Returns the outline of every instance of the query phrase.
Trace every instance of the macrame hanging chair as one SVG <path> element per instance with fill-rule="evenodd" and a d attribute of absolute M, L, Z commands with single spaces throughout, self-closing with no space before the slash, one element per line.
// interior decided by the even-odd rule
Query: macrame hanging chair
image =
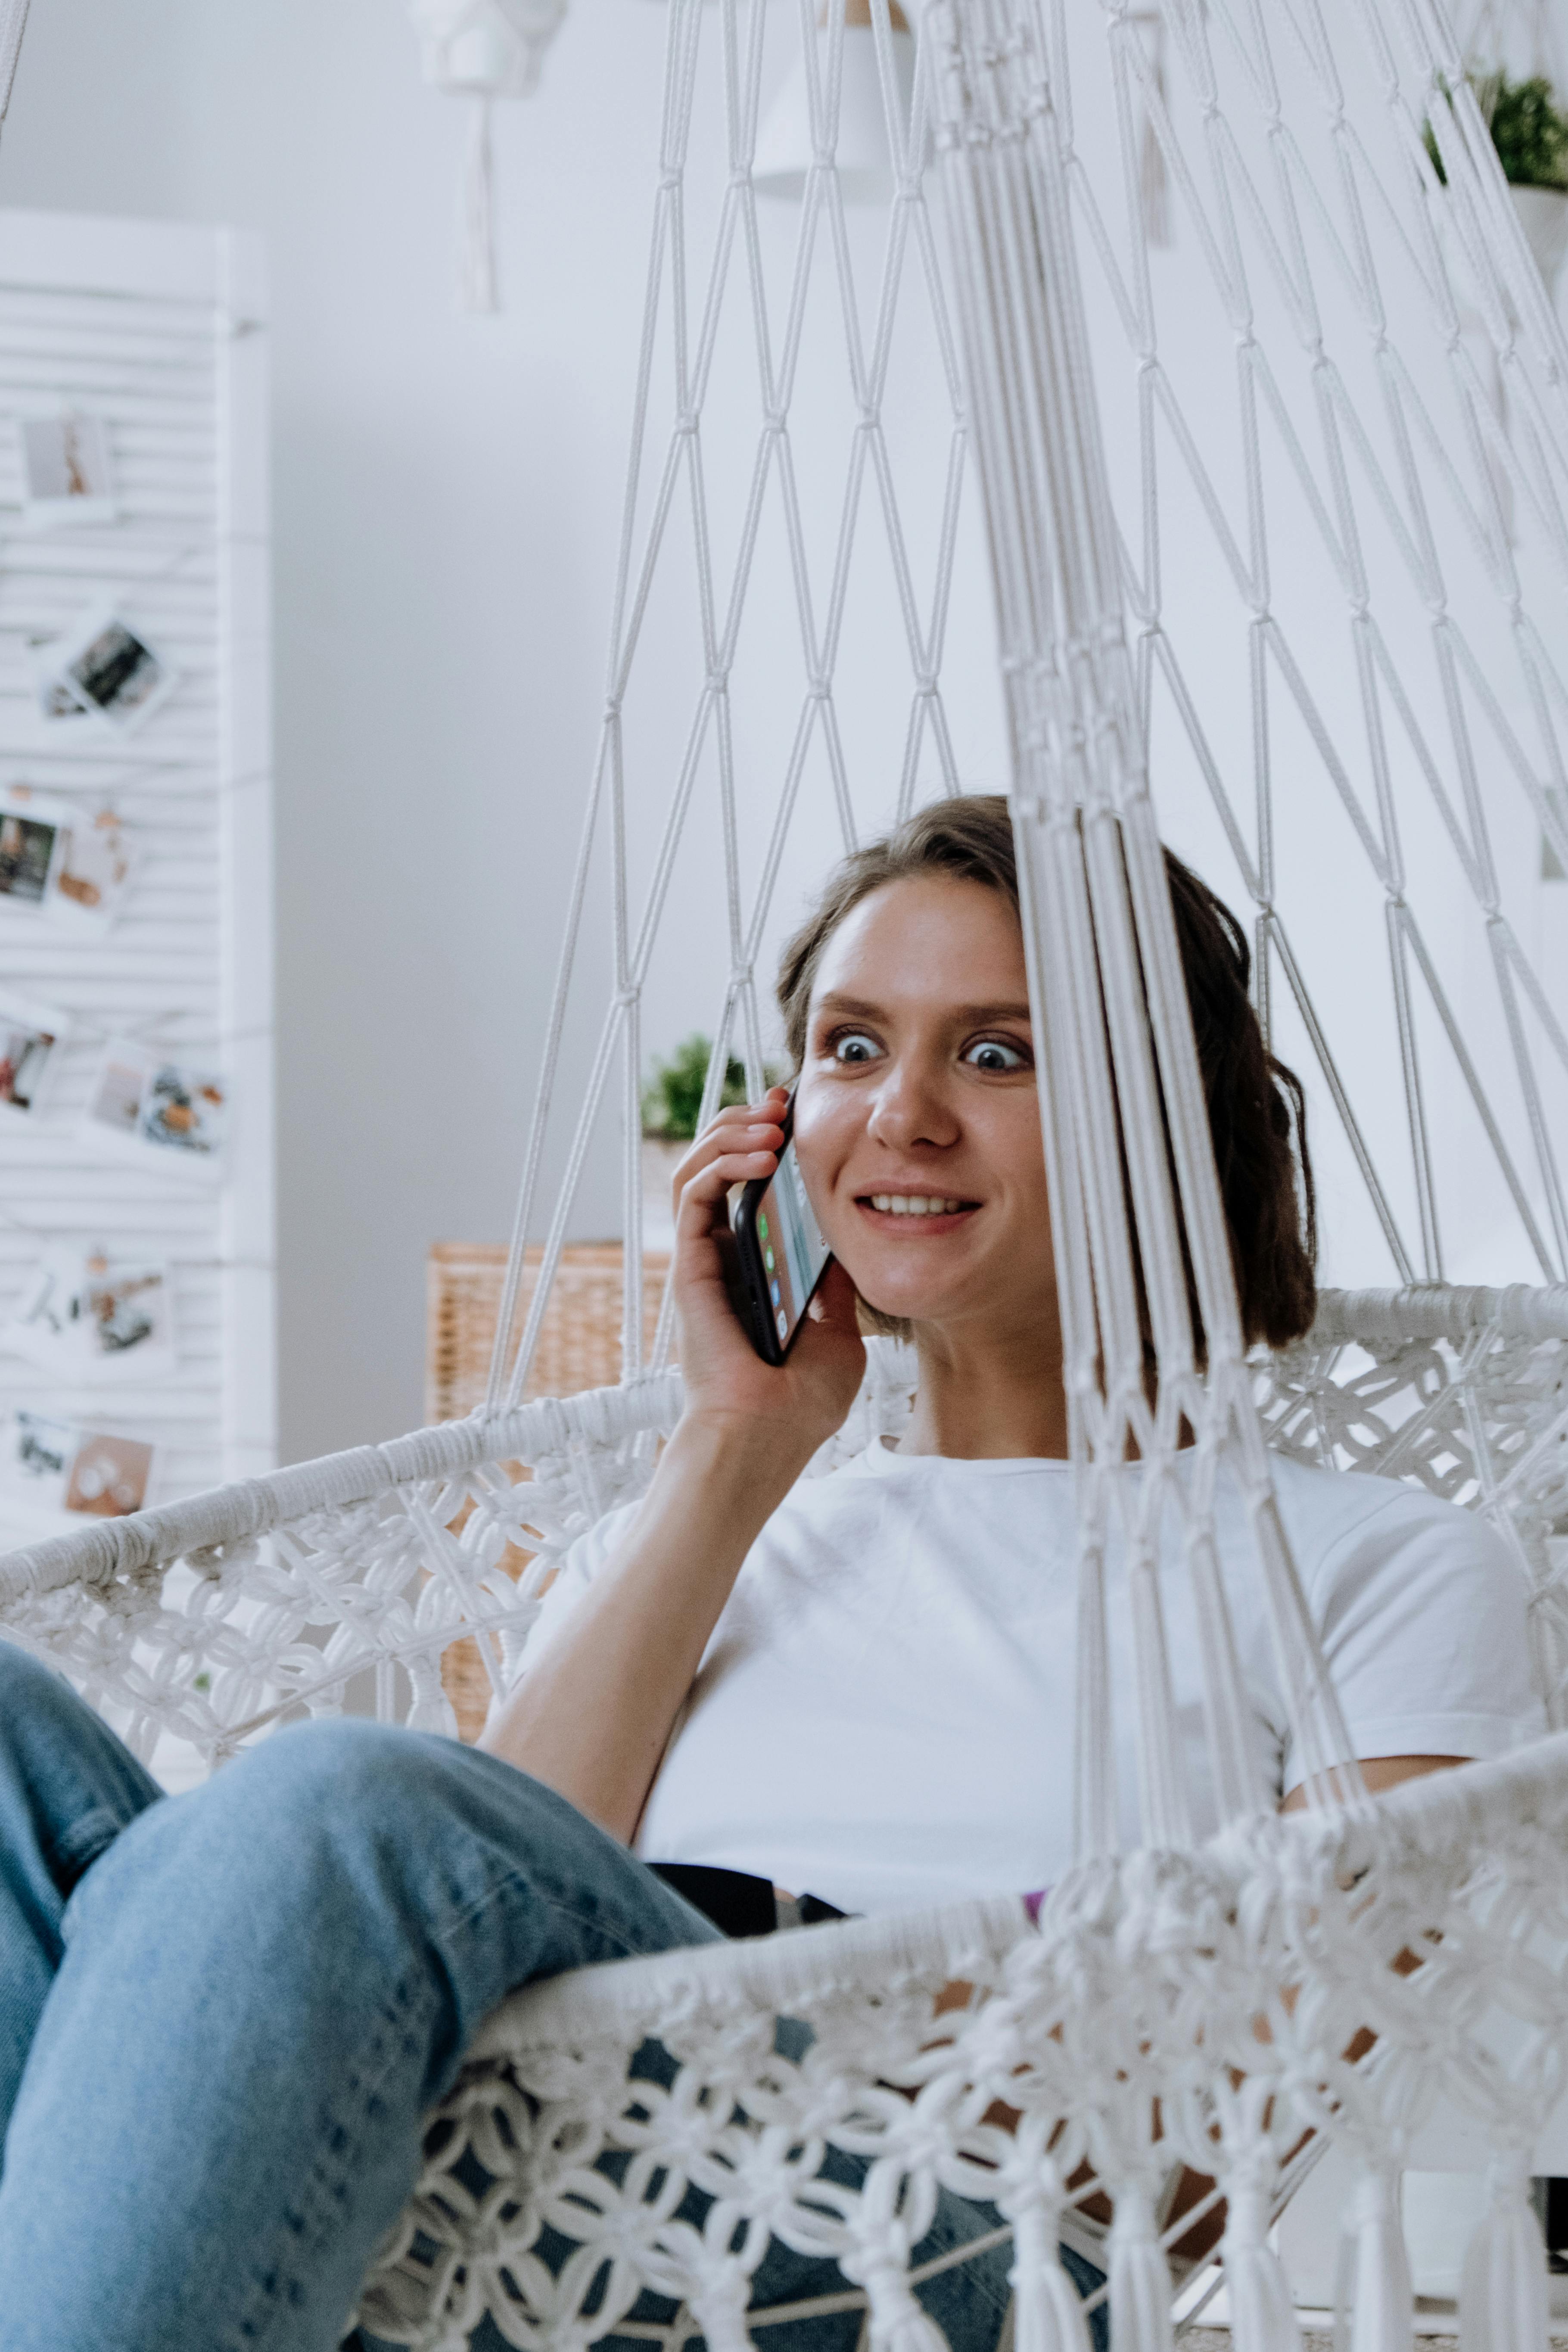
<path fill-rule="evenodd" d="M 668 1306 L 645 1352 L 638 1144 L 643 1006 L 662 934 L 720 909 L 710 1110 L 731 1050 L 763 1078 L 758 978 L 784 877 L 811 879 L 872 820 L 961 784 L 956 713 L 974 678 L 946 662 L 975 472 L 992 576 L 1081 1510 L 1075 1864 L 1033 1919 L 1011 1895 L 598 1969 L 516 1995 L 491 2018 L 431 2126 L 424 2179 L 366 2283 L 362 2317 L 378 2338 L 454 2352 L 487 2312 L 511 2345 L 580 2347 L 610 2332 L 728 2352 L 816 2306 L 746 2313 L 768 2237 L 836 2258 L 879 2352 L 924 2352 L 936 2339 L 909 2270 L 940 2187 L 995 2205 L 1010 2240 L 1020 2352 L 1083 2352 L 1085 2317 L 1056 2249 L 1097 2224 L 1082 2168 L 1113 2200 L 1104 2265 L 1118 2352 L 1159 2352 L 1218 2277 L 1172 2278 L 1163 2188 L 1177 2162 L 1215 2179 L 1238 2352 L 1286 2352 L 1296 2326 L 1268 2227 L 1315 2150 L 1335 2143 L 1354 2159 L 1344 2303 L 1353 2352 L 1404 2352 L 1413 2329 L 1397 2183 L 1423 2115 L 1448 2100 L 1492 2149 L 1491 2203 L 1466 2266 L 1461 2340 L 1499 2352 L 1545 2345 L 1544 2265 L 1526 2179 L 1568 2054 L 1568 1734 L 1369 1800 L 1363 1792 L 1274 1500 L 1273 1454 L 1413 1479 L 1488 1515 L 1524 1578 L 1546 1720 L 1568 1719 L 1568 1217 L 1556 1162 L 1568 1039 L 1531 961 L 1521 893 L 1547 845 L 1568 870 L 1561 621 L 1568 567 L 1568 355 L 1444 20 L 1425 0 L 1163 0 L 1156 42 L 1144 11 L 931 0 L 905 117 L 886 0 L 871 0 L 895 184 L 871 301 L 833 164 L 843 25 L 805 0 L 800 30 L 815 142 L 783 281 L 749 175 L 764 84 L 761 0 L 671 0 L 651 257 L 601 752 L 590 785 L 487 1406 L 468 1419 L 37 1544 L 0 1562 L 0 1624 L 67 1671 L 141 1750 L 177 1738 L 212 1765 L 289 1719 L 353 1706 L 450 1731 L 441 1654 L 469 1637 L 504 1689 L 563 1548 L 643 1485 L 680 1404 Z M 1245 1349 L 1150 792 L 1150 775 L 1251 900 L 1262 1018 L 1313 1077 L 1331 1223 L 1392 1264 L 1394 1288 L 1326 1292 L 1310 1337 L 1270 1360 Z M 625 1381 L 614 1391 L 523 1402 L 552 1276 L 602 1124 L 619 1108 L 626 1180 Z M 1240 1490 L 1314 1810 L 1281 1819 L 1259 1780 L 1212 1535 L 1220 1472 Z M 639 681 L 678 611 L 692 621 L 690 733 L 662 776 L 641 755 Z M 1167 1663 L 1177 1622 L 1200 1629 L 1216 1833 L 1197 1841 Z M 876 1340 L 863 1393 L 816 1475 L 903 1423 L 914 1372 L 904 1350 Z M 850 645 L 902 739 L 872 810 L 841 678 Z M 799 483 L 829 448 L 844 517 L 823 563 Z M 757 427 L 742 497 L 723 517 L 717 406 Z M 1135 1690 L 1138 1789 L 1113 1786 L 1112 1690 Z M 848 425 L 837 443 L 813 409 L 826 316 Z M 1375 1087 L 1334 1046 L 1383 1021 L 1390 1052 Z M 1534 1281 L 1455 1287 L 1450 1269 L 1514 1252 Z M 894 414 L 915 378 L 942 428 L 911 451 Z M 681 901 L 688 863 L 716 845 L 719 887 Z M 547 1167 L 559 1180 L 537 1258 L 526 1255 Z M 1106 1607 L 1110 1544 L 1128 1560 L 1126 1608 Z M 1156 1566 L 1161 1512 L 1183 1527 L 1175 1563 Z M 927 339 L 917 364 L 900 323 L 918 296 Z M 1136 1265 L 1159 1363 L 1147 1389 Z M 881 568 L 862 589 L 858 551 L 875 524 Z M 775 698 L 748 734 L 746 678 Z M 1194 1347 L 1183 1232 L 1207 1350 Z"/>

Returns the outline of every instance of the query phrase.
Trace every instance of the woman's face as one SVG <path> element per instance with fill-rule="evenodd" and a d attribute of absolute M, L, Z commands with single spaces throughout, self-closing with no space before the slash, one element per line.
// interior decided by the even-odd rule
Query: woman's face
<path fill-rule="evenodd" d="M 829 938 L 816 976 L 794 1122 L 799 1161 L 826 1237 L 868 1305 L 917 1323 L 954 1326 L 978 1318 L 999 1339 L 1010 1326 L 1055 1321 L 1054 1269 L 1022 932 L 1005 897 L 976 882 L 934 875 L 889 883 L 862 900 Z"/>

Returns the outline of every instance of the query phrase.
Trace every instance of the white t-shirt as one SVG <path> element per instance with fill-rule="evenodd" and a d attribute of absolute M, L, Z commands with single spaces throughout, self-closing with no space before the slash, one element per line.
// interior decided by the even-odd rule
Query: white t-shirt
<path fill-rule="evenodd" d="M 798 1483 L 753 1544 L 714 1631 L 647 1801 L 635 1845 L 646 1858 L 745 1871 L 859 1914 L 1053 1885 L 1071 1864 L 1078 1523 L 1070 1465 L 1041 1459 L 974 1460 L 897 1454 L 879 1442 L 834 1475 Z M 1358 1755 L 1496 1756 L 1542 1728 L 1530 1687 L 1522 1578 L 1497 1535 L 1476 1517 L 1402 1482 L 1307 1467 L 1278 1456 L 1274 1473 L 1286 1530 Z M 1222 1472 L 1215 1510 L 1219 1558 L 1269 1780 L 1280 1796 L 1300 1780 L 1240 1493 Z M 1173 1511 L 1160 1566 L 1173 1678 L 1199 1834 L 1213 1827 L 1196 1633 Z M 1115 1538 L 1107 1558 L 1118 1780 L 1126 1837 L 1136 1839 L 1136 1769 L 1123 1554 Z M 528 1664 L 552 1640 L 635 1516 L 635 1505 L 609 1515 L 568 1550 L 530 1645 Z"/>

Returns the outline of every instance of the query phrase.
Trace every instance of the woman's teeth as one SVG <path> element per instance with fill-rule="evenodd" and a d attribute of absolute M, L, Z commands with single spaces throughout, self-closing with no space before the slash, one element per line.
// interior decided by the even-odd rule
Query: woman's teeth
<path fill-rule="evenodd" d="M 900 1214 L 921 1215 L 959 1213 L 965 1204 L 960 1200 L 929 1196 L 911 1196 L 883 1194 L 871 1196 L 871 1204 L 876 1210 Z"/>

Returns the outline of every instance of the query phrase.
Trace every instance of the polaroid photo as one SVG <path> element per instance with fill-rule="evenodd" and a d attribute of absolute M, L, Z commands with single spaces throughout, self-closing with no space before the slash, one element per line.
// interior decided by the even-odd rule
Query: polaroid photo
<path fill-rule="evenodd" d="M 83 1140 L 115 1157 L 132 1159 L 145 1170 L 161 1163 L 172 1173 L 197 1181 L 213 1182 L 222 1176 L 229 1137 L 230 1106 L 228 1081 L 208 1069 L 174 1061 L 164 1049 L 122 1039 L 110 1040 L 95 1077 L 81 1130 Z"/>
<path fill-rule="evenodd" d="M 53 1525 L 65 1509 L 67 1491 L 83 1433 L 78 1424 L 17 1407 L 0 1422 L 0 1512 Z"/>
<path fill-rule="evenodd" d="M 135 1149 L 142 1097 L 155 1058 L 138 1044 L 116 1038 L 107 1047 L 94 1080 L 84 1118 L 84 1139 L 112 1148 L 129 1144 Z"/>
<path fill-rule="evenodd" d="M 44 724 L 45 735 L 51 742 L 61 736 L 99 733 L 101 724 L 93 711 L 82 703 L 58 673 L 60 659 L 68 641 L 60 636 L 30 639 L 26 649 L 37 710 Z"/>
<path fill-rule="evenodd" d="M 154 1381 L 171 1376 L 176 1369 L 167 1268 L 161 1264 L 113 1261 L 102 1251 L 84 1256 L 80 1249 L 61 1244 L 45 1252 L 25 1288 L 16 1314 L 0 1330 L 0 1344 L 68 1382 L 114 1383 Z"/>
<path fill-rule="evenodd" d="M 105 427 L 99 418 L 66 413 L 19 420 L 23 519 L 27 527 L 38 530 L 105 524 L 115 520 L 116 513 Z"/>
<path fill-rule="evenodd" d="M 64 1507 L 68 1511 L 105 1517 L 125 1516 L 141 1508 L 145 1499 L 153 1464 L 153 1447 L 145 1442 L 89 1430 L 83 1432 L 73 1460 L 64 1495 Z"/>
<path fill-rule="evenodd" d="M 94 814 L 59 803 L 65 846 L 42 909 L 53 923 L 98 937 L 106 936 L 114 927 L 130 883 L 134 861 L 132 845 L 125 826 L 110 811 Z"/>
<path fill-rule="evenodd" d="M 132 839 L 119 817 L 106 809 L 96 815 L 49 793 L 18 783 L 0 792 L 0 909 L 15 908 L 90 936 L 104 937 L 112 929 L 130 881 L 133 860 Z"/>
<path fill-rule="evenodd" d="M 24 787 L 19 793 L 7 794 L 0 803 L 0 907 L 38 914 L 46 910 L 58 884 L 68 845 L 70 826 L 63 814 L 32 804 Z"/>
<path fill-rule="evenodd" d="M 0 997 L 0 1108 L 15 1115 L 36 1116 L 58 1069 L 70 1025 L 69 1015 L 5 994 Z"/>
<path fill-rule="evenodd" d="M 84 617 L 75 630 L 34 651 L 40 704 L 46 718 L 58 720 L 67 716 L 70 707 L 110 726 L 115 732 L 129 733 L 143 724 L 173 689 L 176 677 L 172 666 L 115 607 L 100 605 Z"/>
<path fill-rule="evenodd" d="M 18 1407 L 0 1421 L 0 1518 L 19 1519 L 43 1528 L 69 1528 L 72 1515 L 124 1516 L 142 1507 L 152 1476 L 155 1449 L 142 1441 L 84 1428 L 78 1423 Z"/>
<path fill-rule="evenodd" d="M 90 1378 L 105 1381 L 153 1381 L 172 1375 L 178 1364 L 173 1332 L 168 1268 L 158 1263 L 113 1262 L 99 1255 L 87 1261 L 82 1308 Z"/>
<path fill-rule="evenodd" d="M 212 1164 L 221 1160 L 227 1142 L 228 1082 L 211 1072 L 163 1060 L 155 1067 L 141 1104 L 140 1133 L 151 1147 L 195 1164 Z"/>
<path fill-rule="evenodd" d="M 85 1269 L 81 1251 L 64 1246 L 46 1251 L 26 1282 L 16 1313 L 0 1329 L 0 1345 L 68 1381 L 78 1375 L 86 1355 L 80 1320 L 80 1297 Z"/>

